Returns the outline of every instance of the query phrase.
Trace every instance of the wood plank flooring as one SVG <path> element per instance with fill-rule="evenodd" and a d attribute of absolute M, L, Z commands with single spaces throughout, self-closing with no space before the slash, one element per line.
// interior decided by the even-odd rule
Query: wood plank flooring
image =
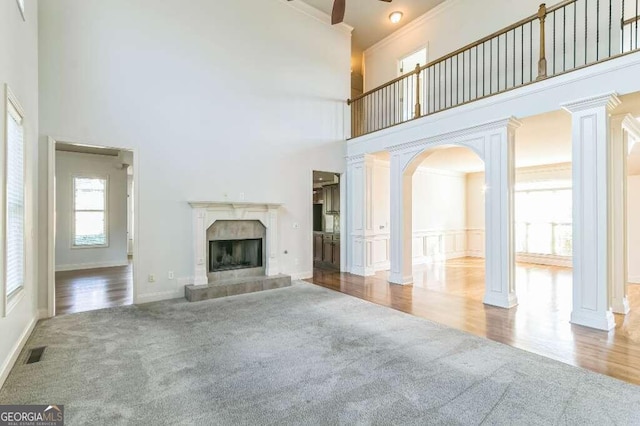
<path fill-rule="evenodd" d="M 517 264 L 516 283 L 519 305 L 510 310 L 487 306 L 482 303 L 484 292 L 484 259 L 463 258 L 418 268 L 414 272 L 414 286 L 391 285 L 387 282 L 388 272 L 382 272 L 373 277 L 366 278 L 324 270 L 314 270 L 314 277 L 309 282 L 385 306 L 434 321 L 441 324 L 577 366 L 640 385 L 640 285 L 629 285 L 629 298 L 632 311 L 626 316 L 616 315 L 616 329 L 607 333 L 569 323 L 572 303 L 572 269 L 528 264 Z"/>
<path fill-rule="evenodd" d="M 132 271 L 132 265 L 130 261 L 128 266 L 75 271 L 56 272 L 56 315 L 88 311 L 132 304 L 133 300 Z"/>

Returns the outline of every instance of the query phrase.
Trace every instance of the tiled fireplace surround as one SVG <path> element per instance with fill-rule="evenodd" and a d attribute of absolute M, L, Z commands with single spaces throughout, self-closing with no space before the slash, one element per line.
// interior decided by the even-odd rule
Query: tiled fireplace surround
<path fill-rule="evenodd" d="M 228 202 L 190 202 L 193 212 L 194 270 L 194 284 L 185 287 L 185 295 L 189 302 L 290 286 L 292 277 L 279 274 L 278 259 L 278 211 L 282 205 L 271 203 Z M 213 273 L 209 273 L 208 247 L 210 238 L 217 234 L 224 240 L 255 238 L 257 233 L 262 233 L 252 221 L 260 222 L 264 227 L 265 239 L 263 249 L 263 268 L 243 269 Z M 225 225 L 222 229 L 218 229 L 214 232 L 211 228 L 216 221 Z"/>

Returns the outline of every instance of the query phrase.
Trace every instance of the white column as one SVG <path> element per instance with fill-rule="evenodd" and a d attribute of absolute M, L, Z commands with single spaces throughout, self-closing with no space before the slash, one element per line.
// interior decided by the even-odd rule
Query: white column
<path fill-rule="evenodd" d="M 406 285 L 413 283 L 412 268 L 412 174 L 405 170 L 406 156 L 411 154 L 397 152 L 392 154 L 390 168 L 390 209 L 390 264 L 391 268 L 389 281 L 394 284 Z"/>
<path fill-rule="evenodd" d="M 611 259 L 611 273 L 610 284 L 611 306 L 614 313 L 626 315 L 629 311 L 629 304 L 627 296 L 627 277 L 628 273 L 627 260 L 627 163 L 628 132 L 622 127 L 627 115 L 618 115 L 611 118 L 611 171 L 610 192 L 611 200 L 610 241 Z"/>
<path fill-rule="evenodd" d="M 348 159 L 347 176 L 348 200 L 348 258 L 349 270 L 353 275 L 366 276 L 371 276 L 375 274 L 373 263 L 373 207 L 372 202 L 374 157 L 369 154 Z"/>
<path fill-rule="evenodd" d="M 266 231 L 267 233 L 266 250 L 268 258 L 265 267 L 265 274 L 268 276 L 274 276 L 279 274 L 278 251 L 277 243 L 278 239 L 278 210 L 280 206 L 276 205 L 267 205 L 267 220 L 268 223 Z"/>
<path fill-rule="evenodd" d="M 614 94 L 608 94 L 565 104 L 563 107 L 572 114 L 573 184 L 573 310 L 571 316 L 571 323 L 608 331 L 615 327 L 609 292 L 609 281 L 612 269 L 612 259 L 610 255 L 611 185 L 611 154 L 610 113 L 621 102 Z"/>
<path fill-rule="evenodd" d="M 517 306 L 517 299 L 515 291 L 514 219 L 514 194 L 515 172 L 514 160 L 515 132 L 520 124 L 515 120 L 510 120 L 503 129 L 493 131 L 485 136 L 485 170 L 486 182 L 485 205 L 485 219 L 486 225 L 485 240 L 486 266 L 485 275 L 486 287 L 484 300 L 485 304 L 506 308 Z"/>
<path fill-rule="evenodd" d="M 207 246 L 206 227 L 206 208 L 193 208 L 194 246 L 195 259 L 194 280 L 194 285 L 204 285 L 208 284 Z"/>

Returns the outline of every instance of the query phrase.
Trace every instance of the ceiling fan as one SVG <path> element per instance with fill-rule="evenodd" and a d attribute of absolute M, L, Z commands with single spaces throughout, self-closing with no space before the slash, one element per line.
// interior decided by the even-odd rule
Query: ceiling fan
<path fill-rule="evenodd" d="M 331 21 L 332 25 L 338 24 L 343 22 L 345 13 L 346 5 L 346 0 L 334 0 L 332 12 Z M 378 0 L 380 1 L 389 2 L 389 3 L 393 0 Z M 289 0 L 287 1 L 293 1 Z"/>

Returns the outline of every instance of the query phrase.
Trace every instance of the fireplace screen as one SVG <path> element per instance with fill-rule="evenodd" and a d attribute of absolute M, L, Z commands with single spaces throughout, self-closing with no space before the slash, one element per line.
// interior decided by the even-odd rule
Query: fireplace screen
<path fill-rule="evenodd" d="M 209 272 L 214 272 L 240 269 L 251 268 L 263 267 L 262 252 L 262 239 L 246 239 L 244 240 L 217 240 L 209 242 Z"/>

